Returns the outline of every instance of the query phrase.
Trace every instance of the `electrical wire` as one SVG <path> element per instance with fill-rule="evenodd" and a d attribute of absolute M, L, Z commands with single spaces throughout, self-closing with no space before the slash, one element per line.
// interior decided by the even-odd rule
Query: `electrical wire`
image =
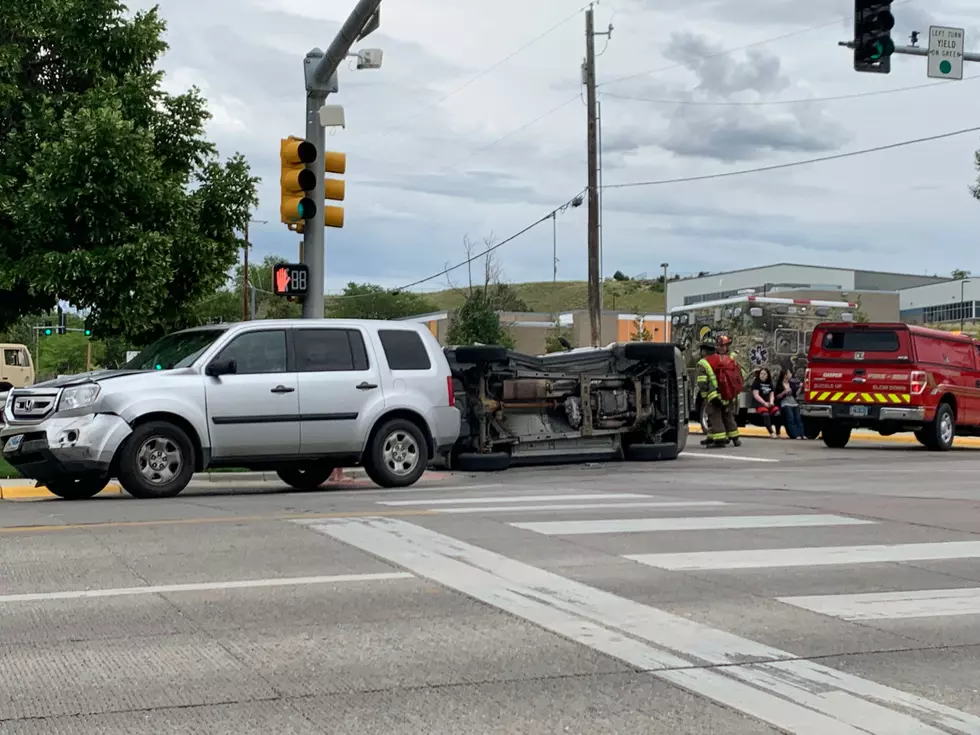
<path fill-rule="evenodd" d="M 746 44 L 740 46 L 711 53 L 699 58 L 699 60 L 706 60 L 788 39 L 800 35 L 832 26 L 853 17 L 853 14 L 848 14 L 823 23 Z M 666 71 L 686 66 L 687 62 L 678 62 L 651 70 L 633 73 L 605 81 L 596 85 L 599 87 L 620 82 L 639 77 L 657 74 Z M 915 0 L 899 0 L 894 6 L 905 5 Z"/>
<path fill-rule="evenodd" d="M 756 107 L 813 103 L 856 99 L 886 95 L 943 86 L 956 83 L 953 79 L 941 81 L 888 89 L 841 95 L 780 100 L 756 101 L 699 101 L 676 99 L 660 99 L 640 97 L 603 92 L 602 97 L 658 104 L 688 106 L 727 107 Z M 966 81 L 980 79 L 980 75 L 967 76 L 962 81 Z"/>
<path fill-rule="evenodd" d="M 429 276 L 393 289 L 388 289 L 388 293 L 400 293 L 414 287 L 442 277 L 479 259 L 484 257 L 515 240 L 546 221 L 572 207 L 579 206 L 582 198 L 588 190 L 587 186 L 569 199 L 543 216 L 503 240 L 468 258 L 452 266 L 447 267 Z M 344 300 L 372 296 L 376 294 L 354 294 L 326 297 L 330 301 Z M 574 203 L 578 200 L 578 204 Z"/>
<path fill-rule="evenodd" d="M 817 163 L 860 156 L 868 154 L 910 146 L 980 131 L 980 125 L 968 128 L 859 150 L 790 162 L 734 171 L 696 176 L 616 184 L 604 185 L 602 189 L 618 189 L 681 183 L 710 180 L 785 169 Z"/>

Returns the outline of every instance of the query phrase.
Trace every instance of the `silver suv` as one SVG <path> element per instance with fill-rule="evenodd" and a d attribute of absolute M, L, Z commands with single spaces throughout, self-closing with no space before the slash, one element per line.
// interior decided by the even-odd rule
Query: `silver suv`
<path fill-rule="evenodd" d="M 386 488 L 415 484 L 431 458 L 450 452 L 460 432 L 460 415 L 455 404 L 450 366 L 437 340 L 422 323 L 360 320 L 270 320 L 195 328 L 167 335 L 118 370 L 72 376 L 10 391 L 3 408 L 6 425 L 0 434 L 3 457 L 25 477 L 35 479 L 64 499 L 91 498 L 116 476 L 126 491 L 138 498 L 172 497 L 184 490 L 194 472 L 223 466 L 275 471 L 285 483 L 302 490 L 320 486 L 335 468 L 362 464 L 373 481 Z"/>

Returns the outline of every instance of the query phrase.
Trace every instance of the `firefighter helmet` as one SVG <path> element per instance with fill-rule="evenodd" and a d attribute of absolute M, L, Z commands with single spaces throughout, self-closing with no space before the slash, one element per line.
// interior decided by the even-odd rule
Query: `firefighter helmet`
<path fill-rule="evenodd" d="M 715 340 L 715 344 L 716 348 L 726 347 L 730 346 L 732 341 L 731 338 L 726 335 L 719 335 Z"/>
<path fill-rule="evenodd" d="M 701 351 L 707 351 L 714 352 L 716 349 L 716 344 L 715 340 L 706 339 L 701 342 L 700 347 Z"/>

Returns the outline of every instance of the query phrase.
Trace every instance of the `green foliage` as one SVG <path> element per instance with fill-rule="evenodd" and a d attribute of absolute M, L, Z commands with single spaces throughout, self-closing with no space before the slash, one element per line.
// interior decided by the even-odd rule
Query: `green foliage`
<path fill-rule="evenodd" d="M 392 319 L 434 312 L 438 309 L 422 295 L 409 292 L 391 292 L 380 286 L 366 283 L 360 284 L 350 282 L 341 296 L 327 300 L 326 309 L 328 317 L 343 318 Z"/>
<path fill-rule="evenodd" d="M 963 280 L 970 277 L 972 271 L 961 269 L 955 269 L 951 271 L 951 275 L 952 279 L 957 280 Z"/>
<path fill-rule="evenodd" d="M 474 289 L 472 294 L 456 312 L 447 335 L 447 343 L 451 345 L 492 344 L 514 347 L 514 340 L 501 324 L 497 307 L 488 299 L 484 289 Z"/>
<path fill-rule="evenodd" d="M 500 311 L 523 312 L 533 311 L 528 304 L 518 293 L 511 284 L 503 283 L 491 283 L 483 289 L 474 289 L 474 292 L 478 290 L 482 290 L 487 294 L 488 302 Z"/>
<path fill-rule="evenodd" d="M 629 276 L 628 276 L 618 269 L 612 276 L 613 280 L 620 281 L 628 281 L 630 280 Z"/>
<path fill-rule="evenodd" d="M 50 337 L 42 337 L 39 344 L 36 374 L 38 381 L 59 375 L 68 375 L 84 372 L 87 368 L 87 351 L 90 340 L 79 332 L 70 332 L 63 335 L 54 335 Z M 105 350 L 103 342 L 92 341 L 92 368 L 98 368 L 103 364 Z"/>
<path fill-rule="evenodd" d="M 573 337 L 572 329 L 558 324 L 546 337 L 545 348 L 547 354 L 558 352 L 566 351 L 566 347 L 559 341 L 563 338 L 568 341 L 573 350 L 576 346 Z"/>
<path fill-rule="evenodd" d="M 0 215 L 0 328 L 9 327 L 24 315 L 50 308 L 58 298 L 91 312 L 90 323 L 97 336 L 122 335 L 141 342 L 194 321 L 194 305 L 214 293 L 237 258 L 240 242 L 236 233 L 244 227 L 257 200 L 256 183 L 244 158 L 238 154 L 222 165 L 203 133 L 209 114 L 197 89 L 174 96 L 161 90 L 162 73 L 155 66 L 167 47 L 162 38 L 165 25 L 155 9 L 131 14 L 116 0 L 9 0 L 0 14 Z"/>
<path fill-rule="evenodd" d="M 302 315 L 302 305 L 296 302 L 287 301 L 285 297 L 274 295 L 273 290 L 273 269 L 276 264 L 287 262 L 284 258 L 277 256 L 266 256 L 260 264 L 250 262 L 249 269 L 249 282 L 255 290 L 256 298 L 256 319 L 275 319 L 298 318 Z M 233 279 L 232 293 L 237 294 L 238 307 L 236 320 L 240 320 L 242 312 L 241 305 L 241 296 L 244 279 L 244 267 L 240 264 L 236 269 Z"/>

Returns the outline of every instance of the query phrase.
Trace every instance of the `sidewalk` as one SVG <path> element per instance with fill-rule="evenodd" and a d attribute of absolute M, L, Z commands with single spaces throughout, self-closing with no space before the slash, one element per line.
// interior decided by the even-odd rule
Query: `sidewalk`
<path fill-rule="evenodd" d="M 916 446 L 921 446 L 912 433 L 902 433 L 889 436 L 883 436 L 871 430 L 860 429 L 852 432 L 851 441 L 871 442 L 901 444 Z M 749 425 L 739 429 L 741 435 L 745 437 L 767 438 L 768 434 L 763 427 Z M 957 437 L 954 441 L 954 447 L 980 448 L 980 437 Z M 696 423 L 691 423 L 688 428 L 692 434 L 703 434 L 700 425 Z"/>

